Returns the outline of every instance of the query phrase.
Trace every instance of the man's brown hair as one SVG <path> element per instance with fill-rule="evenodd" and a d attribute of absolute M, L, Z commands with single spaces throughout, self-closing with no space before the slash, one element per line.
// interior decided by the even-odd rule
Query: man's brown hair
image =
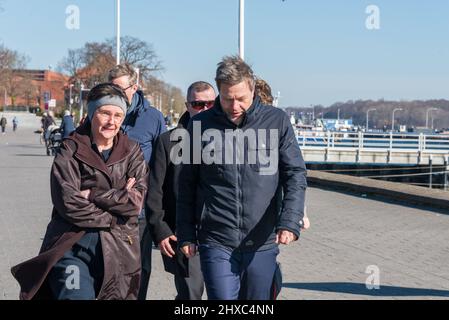
<path fill-rule="evenodd" d="M 251 90 L 254 90 L 255 81 L 254 78 L 254 74 L 250 66 L 246 63 L 238 56 L 225 56 L 222 60 L 218 65 L 216 72 L 215 80 L 217 85 L 218 90 L 220 91 L 220 84 L 225 83 L 230 85 L 234 85 L 246 80 Z"/>
<path fill-rule="evenodd" d="M 137 83 L 137 73 L 133 67 L 129 64 L 127 63 L 123 63 L 118 65 L 117 65 L 109 71 L 108 79 L 110 83 L 111 82 L 115 79 L 124 76 L 128 76 L 129 78 L 129 85 L 133 85 Z"/>

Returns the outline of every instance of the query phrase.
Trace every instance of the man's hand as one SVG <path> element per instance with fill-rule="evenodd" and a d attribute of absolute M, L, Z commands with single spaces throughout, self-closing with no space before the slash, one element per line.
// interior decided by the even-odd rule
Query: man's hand
<path fill-rule="evenodd" d="M 81 194 L 85 199 L 89 199 L 90 194 L 91 190 L 89 189 L 85 190 L 83 190 L 82 189 Z"/>
<path fill-rule="evenodd" d="M 303 225 L 301 229 L 304 230 L 308 229 L 310 226 L 310 222 L 307 216 L 306 215 L 303 219 Z"/>
<path fill-rule="evenodd" d="M 307 230 L 310 226 L 310 222 L 307 215 L 307 208 L 305 205 L 304 210 L 303 223 L 303 227 L 302 225 L 301 230 Z"/>
<path fill-rule="evenodd" d="M 126 189 L 129 191 L 134 185 L 136 181 L 137 180 L 133 177 L 131 178 L 129 178 L 126 185 Z"/>
<path fill-rule="evenodd" d="M 196 245 L 194 244 L 188 244 L 190 245 L 186 245 L 182 247 L 181 246 L 181 250 L 186 257 L 189 258 L 194 257 L 196 253 Z"/>
<path fill-rule="evenodd" d="M 293 233 L 287 230 L 280 230 L 277 232 L 276 239 L 276 243 L 284 244 L 287 245 L 293 241 L 297 240 L 297 236 Z"/>
<path fill-rule="evenodd" d="M 175 241 L 177 241 L 177 239 L 175 235 L 172 235 L 164 239 L 159 242 L 159 246 L 161 253 L 171 258 L 175 255 L 175 252 L 172 247 L 170 243 L 170 240 Z"/>

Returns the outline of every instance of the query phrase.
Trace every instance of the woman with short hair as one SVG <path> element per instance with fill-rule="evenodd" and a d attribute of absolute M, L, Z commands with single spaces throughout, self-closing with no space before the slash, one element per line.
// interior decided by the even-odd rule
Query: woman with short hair
<path fill-rule="evenodd" d="M 53 205 L 53 211 L 39 255 L 32 259 L 12 268 L 12 272 L 21 285 L 20 299 L 34 299 L 43 298 L 84 300 L 95 299 L 136 299 L 140 280 L 140 259 L 138 215 L 141 210 L 147 187 L 148 170 L 139 145 L 120 132 L 120 127 L 125 117 L 128 104 L 125 94 L 121 88 L 112 84 L 100 84 L 91 90 L 87 98 L 88 120 L 65 140 L 55 158 L 51 171 L 51 193 Z"/>

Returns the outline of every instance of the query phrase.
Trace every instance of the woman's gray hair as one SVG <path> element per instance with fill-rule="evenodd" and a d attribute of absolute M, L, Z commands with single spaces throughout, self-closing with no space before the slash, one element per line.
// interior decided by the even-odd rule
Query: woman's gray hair
<path fill-rule="evenodd" d="M 238 56 L 225 56 L 219 64 L 218 62 L 218 67 L 216 71 L 216 75 L 215 79 L 217 86 L 218 90 L 220 90 L 220 84 L 225 83 L 230 85 L 234 85 L 246 80 L 251 90 L 254 90 L 255 84 L 254 74 L 250 66 L 246 63 Z"/>

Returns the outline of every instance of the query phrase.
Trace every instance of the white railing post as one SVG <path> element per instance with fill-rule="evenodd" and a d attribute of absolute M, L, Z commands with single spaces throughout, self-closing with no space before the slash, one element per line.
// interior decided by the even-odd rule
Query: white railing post
<path fill-rule="evenodd" d="M 427 135 L 423 135 L 422 144 L 422 149 L 423 151 L 426 150 L 426 141 Z"/>
<path fill-rule="evenodd" d="M 358 147 L 359 149 L 363 149 L 364 147 L 363 139 L 364 137 L 363 132 L 359 131 L 358 136 L 359 141 L 358 143 Z"/>
<path fill-rule="evenodd" d="M 444 187 L 444 191 L 447 191 L 448 177 L 447 179 L 448 161 L 448 156 L 445 156 L 444 159 L 444 185 L 443 185 Z"/>
<path fill-rule="evenodd" d="M 390 151 L 391 151 L 393 147 L 393 132 L 390 132 L 390 134 L 389 147 Z"/>
<path fill-rule="evenodd" d="M 419 151 L 423 151 L 423 138 L 424 136 L 422 132 L 419 134 L 418 145 L 418 149 Z"/>

